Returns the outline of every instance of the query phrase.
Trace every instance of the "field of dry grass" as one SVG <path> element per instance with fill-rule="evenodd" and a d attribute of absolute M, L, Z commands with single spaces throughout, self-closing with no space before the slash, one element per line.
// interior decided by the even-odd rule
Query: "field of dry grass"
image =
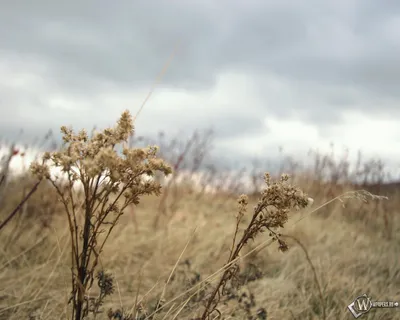
<path fill-rule="evenodd" d="M 222 319 L 353 319 L 346 306 L 356 297 L 365 293 L 379 301 L 400 301 L 400 194 L 395 187 L 384 191 L 389 200 L 368 198 L 366 202 L 355 198 L 337 197 L 358 188 L 350 183 L 333 181 L 324 182 L 318 174 L 325 166 L 318 165 L 313 175 L 292 171 L 294 183 L 315 200 L 312 206 L 289 214 L 289 220 L 279 232 L 290 248 L 286 251 L 278 250 L 277 241 L 272 241 L 267 232 L 259 234 L 242 249 L 238 263 L 239 270 L 227 284 L 217 307 Z M 238 213 L 238 189 L 233 182 L 229 188 L 216 187 L 215 193 L 208 193 L 200 188 L 192 188 L 189 184 L 175 183 L 175 176 L 165 185 L 161 196 L 143 196 L 138 206 L 128 206 L 104 247 L 97 268 L 112 274 L 114 292 L 105 298 L 95 319 L 194 319 L 201 316 L 210 293 L 222 274 L 221 269 L 229 259 Z M 62 204 L 57 201 L 57 194 L 50 185 L 43 183 L 10 221 L 0 231 L 0 319 L 71 319 L 71 256 L 70 231 Z M 194 171 L 204 151 L 195 137 L 181 145 L 181 151 L 176 153 L 170 144 L 160 149 L 177 173 L 183 168 Z M 28 174 L 8 182 L 2 193 L 2 202 L 0 208 L 0 222 L 4 221 L 36 181 Z M 372 310 L 361 319 L 400 319 L 400 308 Z M 259 194 L 255 191 L 249 197 L 249 206 L 238 226 L 238 239 L 250 222 Z M 98 297 L 99 291 L 96 278 L 91 290 L 84 293 L 89 297 Z M 214 173 L 212 181 L 216 186 L 225 178 Z M 122 316 L 122 311 L 136 313 L 136 317 Z M 106 315 L 111 307 L 113 314 Z M 158 313 L 152 315 L 158 305 Z M 343 178 L 349 176 L 341 172 Z"/>

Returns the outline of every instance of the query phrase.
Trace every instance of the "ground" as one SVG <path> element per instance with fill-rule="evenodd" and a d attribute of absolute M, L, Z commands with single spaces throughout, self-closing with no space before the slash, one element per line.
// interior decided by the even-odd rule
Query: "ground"
<path fill-rule="evenodd" d="M 288 236 L 289 251 L 280 252 L 276 243 L 271 241 L 267 233 L 262 234 L 242 252 L 243 260 L 239 262 L 238 289 L 233 288 L 222 298 L 218 308 L 225 319 L 323 319 L 323 308 L 327 319 L 353 319 L 347 307 L 356 297 L 365 293 L 377 301 L 400 301 L 400 217 L 399 213 L 400 195 L 393 191 L 389 200 L 371 200 L 367 203 L 354 199 L 336 200 L 315 212 L 311 212 L 337 195 L 333 185 L 308 182 L 301 187 L 315 200 L 312 207 L 290 214 L 289 221 L 281 233 Z M 137 208 L 129 208 L 114 231 L 106 246 L 100 262 L 102 268 L 113 274 L 116 290 L 106 301 L 97 319 L 107 319 L 108 308 L 130 310 L 138 299 L 142 301 L 144 310 L 151 312 L 172 270 L 174 274 L 166 287 L 164 314 L 172 307 L 166 319 L 173 318 L 184 298 L 189 296 L 185 291 L 200 283 L 222 267 L 228 258 L 236 221 L 237 207 L 236 196 L 225 194 L 201 194 L 178 188 L 179 197 L 167 204 L 165 214 L 161 214 L 158 227 L 153 226 L 155 218 L 160 212 L 160 199 L 153 196 L 143 198 Z M 64 212 L 49 189 L 42 187 L 32 199 L 28 207 L 0 232 L 0 319 L 66 319 L 71 306 L 67 304 L 70 291 L 69 234 Z M 176 319 L 194 319 L 202 309 L 205 297 L 199 291 L 178 315 Z M 400 308 L 372 310 L 361 319 L 400 319 Z M 7 202 L 1 209 L 1 221 L 21 197 L 20 183 L 10 187 Z M 248 212 L 240 226 L 242 231 L 248 222 L 255 200 L 252 196 Z M 97 293 L 95 284 L 89 296 Z M 352 188 L 339 189 L 344 192 Z"/>

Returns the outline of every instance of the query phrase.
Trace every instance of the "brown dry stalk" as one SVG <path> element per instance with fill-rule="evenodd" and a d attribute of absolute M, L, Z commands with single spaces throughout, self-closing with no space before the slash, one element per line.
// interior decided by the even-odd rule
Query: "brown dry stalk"
<path fill-rule="evenodd" d="M 314 279 L 315 284 L 318 290 L 319 297 L 321 302 L 322 310 L 322 320 L 326 320 L 326 310 L 325 301 L 323 297 L 321 286 L 317 276 L 317 273 L 315 268 L 308 253 L 307 248 L 302 243 L 300 240 L 293 236 L 287 235 L 281 235 L 281 237 L 288 238 L 293 240 L 297 243 L 304 253 L 307 261 L 311 268 L 313 273 Z"/>
<path fill-rule="evenodd" d="M 0 225 L 0 230 L 5 227 L 5 226 L 16 214 L 22 207 L 25 203 L 33 194 L 37 189 L 40 183 L 41 183 L 41 179 L 39 180 L 38 180 L 32 188 L 24 198 L 16 207 L 8 216 Z"/>
<path fill-rule="evenodd" d="M 161 159 L 157 157 L 158 147 L 150 147 L 138 149 L 123 148 L 122 155 L 116 150 L 117 146 L 125 144 L 128 138 L 134 131 L 133 120 L 129 112 L 125 110 L 114 128 L 108 128 L 89 137 L 84 129 L 75 134 L 71 128 L 62 127 L 63 139 L 65 144 L 64 148 L 59 151 L 44 154 L 42 163 L 37 162 L 31 163 L 31 171 L 41 179 L 46 178 L 56 190 L 65 210 L 69 227 L 71 242 L 71 283 L 72 287 L 71 300 L 73 304 L 72 311 L 72 319 L 81 320 L 100 306 L 103 298 L 113 293 L 113 281 L 112 276 L 102 270 L 97 273 L 98 282 L 101 292 L 97 300 L 91 305 L 86 295 L 93 283 L 97 266 L 105 244 L 124 211 L 130 205 L 137 205 L 142 195 L 161 195 L 161 186 L 158 182 L 144 179 L 154 176 L 156 172 L 166 175 L 171 174 L 171 168 Z M 66 175 L 67 179 L 66 183 L 56 177 L 50 176 L 50 167 L 59 167 Z M 79 198 L 73 191 L 75 185 L 80 183 L 83 187 L 83 201 L 79 204 Z"/>
<path fill-rule="evenodd" d="M 254 209 L 252 217 L 240 240 L 238 242 L 234 251 L 232 250 L 227 262 L 228 265 L 237 260 L 242 249 L 250 240 L 254 240 L 258 235 L 265 231 L 269 231 L 269 235 L 279 244 L 279 250 L 286 251 L 288 247 L 284 240 L 281 239 L 281 235 L 276 230 L 279 228 L 283 228 L 288 220 L 288 213 L 295 208 L 305 208 L 310 202 L 309 198 L 299 189 L 288 184 L 289 176 L 284 173 L 278 181 L 272 181 L 269 174 L 267 172 L 264 177 L 266 186 L 262 192 L 258 203 Z M 237 264 L 233 264 L 223 272 L 221 277 L 208 299 L 203 314 L 199 319 L 204 320 L 209 319 L 213 313 L 221 314 L 217 308 L 227 283 L 235 277 L 239 268 Z M 248 200 L 247 196 L 242 195 L 238 200 L 238 211 L 236 229 L 238 228 L 239 224 L 247 210 Z M 232 248 L 236 246 L 233 242 Z M 234 238 L 236 238 L 236 231 Z"/>

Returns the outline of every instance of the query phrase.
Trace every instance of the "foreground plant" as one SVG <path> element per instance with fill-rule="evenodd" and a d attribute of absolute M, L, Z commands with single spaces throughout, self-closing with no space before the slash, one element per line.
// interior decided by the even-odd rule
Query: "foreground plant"
<path fill-rule="evenodd" d="M 239 208 L 237 217 L 235 233 L 232 244 L 231 252 L 224 271 L 219 281 L 206 301 L 205 308 L 200 320 L 215 318 L 215 314 L 222 316 L 217 307 L 223 294 L 224 296 L 226 285 L 235 278 L 239 270 L 238 260 L 242 249 L 249 241 L 254 239 L 263 232 L 268 231 L 273 240 L 277 241 L 279 250 L 283 252 L 288 250 L 288 245 L 281 237 L 281 233 L 278 233 L 279 228 L 283 228 L 288 219 L 288 214 L 291 210 L 305 208 L 311 203 L 312 199 L 308 198 L 301 190 L 293 186 L 288 183 L 289 176 L 284 174 L 278 181 L 272 181 L 269 174 L 267 172 L 264 177 L 266 185 L 257 204 L 254 209 L 252 217 L 239 241 L 236 241 L 240 223 L 247 211 L 248 197 L 243 194 L 238 200 Z"/>
<path fill-rule="evenodd" d="M 161 191 L 161 185 L 155 181 L 147 178 L 154 176 L 157 171 L 167 175 L 171 173 L 171 168 L 162 160 L 156 157 L 157 147 L 152 147 L 137 149 L 130 149 L 126 147 L 128 139 L 134 132 L 132 117 L 126 110 L 121 116 L 115 128 L 108 128 L 89 137 L 84 129 L 75 135 L 72 129 L 62 127 L 64 145 L 61 151 L 50 153 L 45 153 L 41 163 L 35 162 L 31 164 L 31 172 L 41 179 L 47 179 L 55 189 L 65 209 L 69 227 L 71 240 L 71 263 L 72 287 L 71 300 L 73 304 L 72 313 L 72 319 L 83 320 L 92 308 L 87 293 L 92 286 L 95 276 L 95 271 L 105 244 L 124 211 L 131 204 L 137 205 L 141 196 L 153 194 L 159 195 Z M 53 177 L 50 173 L 50 167 L 60 168 L 66 179 L 58 176 Z M 82 198 L 74 190 L 76 185 L 80 185 L 83 189 Z M 122 146 L 122 155 L 117 149 Z"/>

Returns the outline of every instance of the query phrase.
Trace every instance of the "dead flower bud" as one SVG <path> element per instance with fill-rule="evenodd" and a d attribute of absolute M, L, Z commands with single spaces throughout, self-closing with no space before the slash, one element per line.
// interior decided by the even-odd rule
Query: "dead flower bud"
<path fill-rule="evenodd" d="M 241 195 L 238 199 L 238 213 L 237 217 L 239 220 L 240 221 L 241 219 L 247 211 L 248 201 L 248 196 L 246 195 Z"/>
<path fill-rule="evenodd" d="M 111 274 L 103 271 L 99 271 L 96 276 L 96 277 L 98 280 L 98 285 L 103 295 L 111 295 L 114 291 L 114 280 Z"/>
<path fill-rule="evenodd" d="M 30 169 L 31 173 L 38 177 L 40 179 L 50 179 L 50 172 L 49 167 L 45 164 L 39 164 L 38 162 L 34 162 L 30 165 Z"/>
<path fill-rule="evenodd" d="M 284 226 L 288 220 L 288 213 L 293 210 L 307 207 L 310 203 L 310 198 L 301 190 L 289 184 L 289 177 L 287 174 L 283 174 L 279 180 L 273 181 L 269 173 L 266 173 L 264 177 L 266 185 L 254 210 L 253 217 L 251 224 L 247 228 L 243 240 L 245 244 L 250 239 L 254 239 L 258 234 L 268 230 L 273 240 L 278 240 L 279 244 L 279 249 L 285 252 L 288 248 L 285 242 L 279 238 L 279 234 L 275 230 L 285 227 Z M 245 200 L 239 200 L 239 203 L 243 202 Z"/>
<path fill-rule="evenodd" d="M 278 249 L 283 252 L 286 252 L 289 248 L 287 244 L 284 240 L 278 238 L 279 247 Z"/>

